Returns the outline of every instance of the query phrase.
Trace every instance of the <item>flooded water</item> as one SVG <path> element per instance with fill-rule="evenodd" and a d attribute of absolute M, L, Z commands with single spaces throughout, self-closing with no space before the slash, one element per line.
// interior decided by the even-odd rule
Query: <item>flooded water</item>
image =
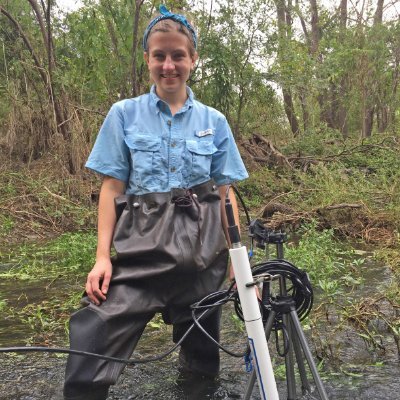
<path fill-rule="evenodd" d="M 387 332 L 381 332 L 385 345 L 385 350 L 371 349 L 352 327 L 348 326 L 339 331 L 332 329 L 338 321 L 333 320 L 320 324 L 319 341 L 334 335 L 331 345 L 335 347 L 336 359 L 321 368 L 321 374 L 330 400 L 395 400 L 400 399 L 400 372 L 398 356 L 394 341 Z M 244 360 L 221 353 L 221 372 L 217 380 L 212 380 L 181 376 L 178 366 L 178 353 L 175 352 L 165 360 L 126 368 L 116 386 L 111 389 L 109 399 L 114 400 L 146 399 L 153 400 L 187 400 L 224 399 L 242 399 L 250 375 L 245 370 Z M 0 353 L 0 400 L 52 400 L 60 399 L 66 357 L 62 356 L 32 353 L 24 355 L 6 354 Z M 50 298 L 59 294 L 60 284 L 39 283 L 3 280 L 0 284 L 1 298 L 7 299 L 7 304 L 21 308 L 29 302 L 39 302 L 44 298 Z M 172 346 L 170 327 L 164 327 L 157 331 L 147 328 L 136 352 L 142 356 L 158 354 Z M 246 347 L 246 335 L 231 318 L 234 313 L 230 306 L 224 306 L 223 316 L 222 343 L 232 350 L 240 352 Z M 23 345 L 33 332 L 15 320 L 8 320 L 0 317 L 0 346 Z M 362 287 L 363 294 L 373 291 L 387 278 L 387 272 L 384 268 L 371 265 L 366 269 L 367 283 Z M 270 349 L 275 365 L 280 399 L 287 399 L 285 379 L 283 377 L 282 359 L 276 355 L 275 345 L 271 344 Z M 319 399 L 318 394 L 314 391 L 313 395 L 301 397 L 298 381 L 298 399 Z M 252 396 L 254 400 L 262 399 L 255 384 Z M 318 345 L 319 340 L 310 340 L 311 343 Z M 348 296 L 358 297 L 360 293 L 353 293 Z M 315 354 L 314 347 L 310 343 L 311 351 Z M 305 331 L 307 337 L 311 331 Z"/>

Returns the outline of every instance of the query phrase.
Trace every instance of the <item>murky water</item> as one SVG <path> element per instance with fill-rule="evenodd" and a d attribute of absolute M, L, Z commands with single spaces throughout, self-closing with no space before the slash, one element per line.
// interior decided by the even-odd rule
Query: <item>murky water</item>
<path fill-rule="evenodd" d="M 222 353 L 221 372 L 217 380 L 182 377 L 178 368 L 177 352 L 167 359 L 159 362 L 127 367 L 116 386 L 111 389 L 109 400 L 147 399 L 152 400 L 194 400 L 217 399 L 242 399 L 250 375 L 246 373 L 243 359 L 234 358 Z M 329 375 L 323 369 L 321 374 L 330 399 L 343 400 L 357 399 L 364 400 L 393 400 L 400 399 L 400 370 L 395 345 L 387 333 L 382 332 L 386 343 L 385 352 L 373 351 L 366 346 L 364 340 L 349 327 L 335 334 L 335 343 L 338 356 L 334 366 L 326 365 Z M 65 356 L 32 353 L 25 355 L 0 354 L 0 400 L 43 400 L 60 399 L 65 362 Z M 6 280 L 0 283 L 1 298 L 6 298 L 8 303 L 20 308 L 29 302 L 38 302 L 44 298 L 56 296 L 61 287 L 44 283 L 31 283 Z M 172 345 L 170 327 L 156 331 L 147 329 L 136 351 L 142 355 L 151 355 L 161 353 Z M 225 305 L 223 315 L 222 343 L 238 352 L 244 349 L 246 342 L 246 337 L 232 320 L 233 311 Z M 24 339 L 32 334 L 26 326 L 0 317 L 0 346 L 24 345 Z M 363 294 L 376 292 L 376 287 L 385 279 L 386 269 L 371 265 L 366 271 L 368 283 L 362 288 Z M 285 381 L 279 373 L 277 379 L 281 399 L 287 399 Z M 320 334 L 325 338 L 333 332 L 328 322 Z M 261 399 L 257 385 L 253 389 L 252 399 L 257 400 Z M 299 388 L 299 398 L 310 399 L 319 399 L 318 394 L 314 392 L 312 396 L 301 397 Z M 279 359 L 274 357 L 274 362 L 283 363 Z M 271 346 L 271 353 L 275 354 L 274 346 Z"/>

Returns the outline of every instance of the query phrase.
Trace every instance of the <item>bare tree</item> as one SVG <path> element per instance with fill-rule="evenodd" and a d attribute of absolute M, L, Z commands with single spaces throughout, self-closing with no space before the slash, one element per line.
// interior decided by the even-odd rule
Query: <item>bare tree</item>
<path fill-rule="evenodd" d="M 136 97 L 139 93 L 137 70 L 137 54 L 138 40 L 139 40 L 138 36 L 138 32 L 140 15 L 140 11 L 143 4 L 145 0 L 135 0 L 135 5 L 134 22 L 133 26 L 132 45 L 132 97 Z"/>
<path fill-rule="evenodd" d="M 322 33 L 320 26 L 318 9 L 317 2 L 316 0 L 310 0 L 311 16 L 311 52 L 314 56 L 318 54 L 319 44 L 321 39 Z"/>
<path fill-rule="evenodd" d="M 288 28 L 286 14 L 286 4 L 285 0 L 275 0 L 276 9 L 277 13 L 278 29 L 279 37 L 278 58 L 282 58 L 284 50 L 284 43 L 288 38 Z M 292 94 L 290 86 L 283 82 L 282 81 L 281 85 L 284 103 L 284 107 L 292 132 L 294 136 L 298 135 L 299 131 L 299 125 L 295 110 L 294 105 Z"/>
<path fill-rule="evenodd" d="M 370 137 L 372 133 L 374 119 L 374 115 L 377 108 L 377 96 L 374 92 L 374 87 L 371 88 L 371 83 L 374 82 L 373 70 L 371 69 L 370 65 L 366 65 L 369 71 L 365 71 L 366 77 L 364 81 L 363 89 L 362 94 L 363 98 L 362 99 L 362 137 Z M 373 24 L 375 28 L 376 27 L 382 24 L 383 18 L 383 14 L 384 0 L 377 0 L 377 7 L 374 16 L 374 20 Z M 370 64 L 370 59 L 366 56 L 367 64 Z"/>
<path fill-rule="evenodd" d="M 337 90 L 338 94 L 338 98 L 337 98 L 334 106 L 337 107 L 337 117 L 335 125 L 340 131 L 344 137 L 348 137 L 347 111 L 344 100 L 347 92 L 347 76 L 342 76 L 339 89 Z M 347 26 L 348 13 L 347 6 L 347 0 L 341 0 L 340 5 L 340 20 L 339 24 L 340 30 L 339 37 L 341 41 L 345 40 L 345 34 Z"/>
<path fill-rule="evenodd" d="M 43 82 L 49 97 L 49 102 L 53 105 L 55 117 L 56 127 L 65 138 L 67 135 L 67 131 L 64 123 L 65 119 L 63 114 L 63 110 L 54 91 L 51 73 L 54 62 L 54 58 L 48 30 L 47 30 L 38 5 L 36 0 L 29 0 L 30 3 L 35 13 L 42 34 L 45 47 L 48 56 L 49 64 L 47 69 L 40 61 L 28 37 L 22 27 L 14 17 L 2 7 L 0 5 L 0 12 L 7 17 L 14 26 L 21 37 L 24 43 L 31 55 Z"/>

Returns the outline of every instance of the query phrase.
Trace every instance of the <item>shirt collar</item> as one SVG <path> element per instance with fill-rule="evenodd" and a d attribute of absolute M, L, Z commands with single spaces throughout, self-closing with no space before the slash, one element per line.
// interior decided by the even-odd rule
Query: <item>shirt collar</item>
<path fill-rule="evenodd" d="M 156 112 L 158 113 L 163 110 L 166 104 L 156 93 L 156 86 L 152 85 L 150 92 L 150 101 Z M 186 89 L 188 96 L 188 97 L 184 105 L 180 111 L 178 113 L 182 113 L 186 111 L 192 107 L 193 105 L 194 98 L 194 94 L 192 90 L 187 86 L 186 85 Z"/>

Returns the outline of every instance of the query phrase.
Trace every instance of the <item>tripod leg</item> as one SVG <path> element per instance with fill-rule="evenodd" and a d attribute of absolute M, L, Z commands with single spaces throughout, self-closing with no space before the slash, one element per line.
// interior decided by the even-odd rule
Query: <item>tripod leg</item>
<path fill-rule="evenodd" d="M 285 356 L 285 362 L 287 385 L 287 400 L 296 400 L 296 384 L 294 368 L 294 362 L 292 344 L 292 333 L 291 322 L 288 315 L 284 314 L 282 317 L 284 325 L 286 326 L 288 337 L 288 344 L 287 342 L 288 347 L 287 352 Z"/>
<path fill-rule="evenodd" d="M 243 400 L 249 400 L 251 397 L 252 392 L 257 378 L 255 369 L 253 368 L 249 379 L 247 383 L 245 394 L 243 398 Z M 271 311 L 268 317 L 265 327 L 266 337 L 268 341 L 272 330 L 273 323 L 275 319 L 276 312 L 275 311 Z"/>
<path fill-rule="evenodd" d="M 322 381 L 320 377 L 315 363 L 312 357 L 312 355 L 307 343 L 306 338 L 303 331 L 299 320 L 296 311 L 292 310 L 290 313 L 291 319 L 306 358 L 312 374 L 319 394 L 322 400 L 329 400 L 324 387 Z"/>
<path fill-rule="evenodd" d="M 299 339 L 293 325 L 292 326 L 292 341 L 298 368 L 302 384 L 302 394 L 304 395 L 311 392 L 311 388 L 308 380 L 306 371 L 302 352 L 300 344 Z"/>

